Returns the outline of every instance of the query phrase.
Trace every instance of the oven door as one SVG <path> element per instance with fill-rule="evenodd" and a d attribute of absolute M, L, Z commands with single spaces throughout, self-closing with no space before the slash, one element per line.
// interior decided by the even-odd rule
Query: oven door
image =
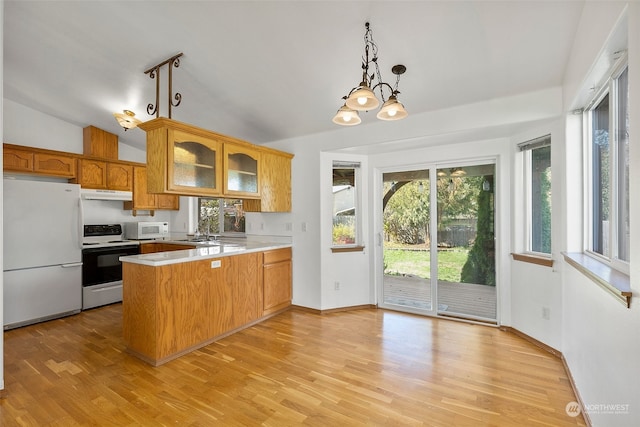
<path fill-rule="evenodd" d="M 82 250 L 82 259 L 83 263 L 82 270 L 82 283 L 83 287 L 91 286 L 118 281 L 122 281 L 122 265 L 118 258 L 122 256 L 135 255 L 139 254 L 139 245 L 124 245 L 122 246 L 117 246 L 98 248 L 88 248 Z"/>
<path fill-rule="evenodd" d="M 129 255 L 135 255 L 139 253 L 139 245 L 123 246 L 83 249 L 83 269 L 82 310 L 93 308 L 122 301 L 122 267 L 119 257 Z"/>

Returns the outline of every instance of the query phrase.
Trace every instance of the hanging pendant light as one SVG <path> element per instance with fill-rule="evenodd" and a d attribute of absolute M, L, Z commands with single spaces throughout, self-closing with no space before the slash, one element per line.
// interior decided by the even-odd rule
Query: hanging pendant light
<path fill-rule="evenodd" d="M 379 106 L 379 102 L 372 90 L 369 87 L 366 82 L 362 82 L 358 88 L 350 94 L 346 101 L 346 105 L 350 108 L 354 110 L 362 111 L 366 111 L 377 108 Z"/>
<path fill-rule="evenodd" d="M 137 127 L 141 123 L 142 123 L 140 119 L 135 118 L 135 113 L 129 110 L 123 110 L 123 113 L 114 113 L 114 116 L 118 122 L 124 129 L 126 131 L 133 128 Z"/>
<path fill-rule="evenodd" d="M 394 120 L 399 120 L 406 117 L 408 114 L 401 103 L 398 102 L 396 96 L 391 95 L 387 101 L 383 105 L 376 117 L 381 120 L 385 120 L 389 121 Z"/>
<path fill-rule="evenodd" d="M 392 71 L 396 76 L 395 88 L 383 81 L 381 75 L 378 64 L 377 47 L 373 40 L 369 22 L 365 26 L 365 51 L 362 61 L 362 80 L 360 84 L 351 90 L 347 96 L 342 98 L 346 100 L 344 106 L 340 108 L 333 120 L 334 123 L 347 126 L 361 123 L 361 119 L 357 117 L 357 122 L 353 121 L 353 112 L 368 111 L 377 108 L 381 102 L 375 94 L 376 89 L 379 89 L 383 106 L 377 114 L 377 118 L 385 121 L 398 120 L 405 118 L 408 114 L 403 105 L 397 99 L 400 75 L 406 71 L 406 67 L 400 64 L 393 67 Z M 384 88 L 390 90 L 389 99 L 385 100 Z M 374 68 L 373 73 L 369 74 L 370 65 Z"/>
<path fill-rule="evenodd" d="M 338 111 L 332 121 L 337 124 L 347 126 L 352 126 L 361 123 L 361 119 L 360 118 L 358 112 L 350 108 L 345 104 Z"/>

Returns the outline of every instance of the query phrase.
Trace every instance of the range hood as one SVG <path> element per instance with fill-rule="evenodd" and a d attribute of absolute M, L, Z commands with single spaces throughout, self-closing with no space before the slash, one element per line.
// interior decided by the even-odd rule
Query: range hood
<path fill-rule="evenodd" d="M 82 188 L 80 192 L 82 199 L 89 200 L 104 200 L 127 201 L 132 201 L 132 191 L 103 190 L 105 189 L 88 189 Z"/>

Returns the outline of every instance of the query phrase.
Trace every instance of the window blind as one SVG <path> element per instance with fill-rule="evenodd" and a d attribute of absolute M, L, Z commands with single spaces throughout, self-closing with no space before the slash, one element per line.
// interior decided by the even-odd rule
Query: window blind
<path fill-rule="evenodd" d="M 517 145 L 520 151 L 532 150 L 538 148 L 551 145 L 551 136 L 549 135 L 544 136 L 533 139 L 520 143 Z"/>

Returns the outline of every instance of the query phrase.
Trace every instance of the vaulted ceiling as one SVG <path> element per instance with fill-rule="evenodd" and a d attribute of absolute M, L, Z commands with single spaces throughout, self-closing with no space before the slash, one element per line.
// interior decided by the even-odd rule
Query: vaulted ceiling
<path fill-rule="evenodd" d="M 260 144 L 339 128 L 330 121 L 349 90 L 360 82 L 364 24 L 370 21 L 384 81 L 395 82 L 391 66 L 404 63 L 408 71 L 401 77 L 399 98 L 411 115 L 560 85 L 584 1 L 155 1 L 4 1 L 4 97 L 82 127 L 92 124 L 119 135 L 121 141 L 143 149 L 145 133 L 136 129 L 124 133 L 113 117 L 113 112 L 130 109 L 142 120 L 148 120 L 147 104 L 155 102 L 155 82 L 143 71 L 182 51 L 180 67 L 173 70 L 173 89 L 184 97 L 180 105 L 172 109 L 172 118 Z M 167 116 L 167 71 L 161 71 L 160 114 Z M 363 115 L 363 125 L 376 120 L 374 113 Z"/>

